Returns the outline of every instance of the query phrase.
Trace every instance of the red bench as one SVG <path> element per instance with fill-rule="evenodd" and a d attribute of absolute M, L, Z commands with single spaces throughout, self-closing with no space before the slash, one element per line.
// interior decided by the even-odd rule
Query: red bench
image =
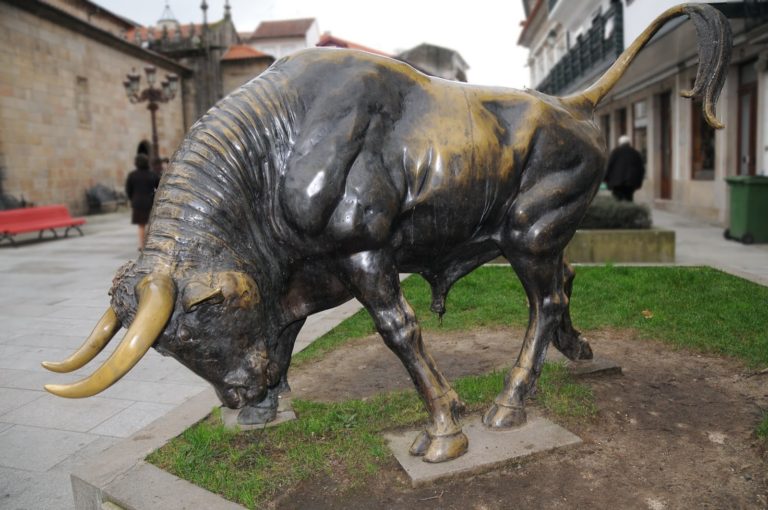
<path fill-rule="evenodd" d="M 39 240 L 48 229 L 58 238 L 55 228 L 66 228 L 64 236 L 67 237 L 70 229 L 76 229 L 82 237 L 83 233 L 79 227 L 87 221 L 83 218 L 72 218 L 66 206 L 62 205 L 45 206 L 15 209 L 0 211 L 0 242 L 6 239 L 10 240 L 11 244 L 16 245 L 13 235 L 30 232 L 39 231 Z"/>

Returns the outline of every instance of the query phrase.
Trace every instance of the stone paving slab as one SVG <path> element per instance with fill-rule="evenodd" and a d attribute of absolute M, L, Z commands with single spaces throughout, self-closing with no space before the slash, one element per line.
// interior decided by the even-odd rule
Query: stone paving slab
<path fill-rule="evenodd" d="M 178 405 L 202 391 L 198 376 L 194 376 L 198 384 L 188 384 L 174 383 L 167 381 L 157 382 L 130 380 L 130 384 L 116 384 L 99 394 L 101 396 L 105 398 L 139 401 L 145 403 L 168 404 Z"/>
<path fill-rule="evenodd" d="M 20 425 L 16 425 L 0 433 L 0 466 L 28 471 L 43 472 L 53 467 L 78 451 L 97 438 L 95 436 L 79 432 L 66 431 Z"/>
<path fill-rule="evenodd" d="M 472 476 L 489 471 L 502 464 L 534 454 L 581 443 L 582 439 L 545 418 L 529 414 L 527 423 L 521 427 L 510 430 L 500 431 L 491 430 L 481 424 L 481 416 L 475 416 L 464 422 L 463 429 L 469 440 L 469 451 L 457 459 L 446 462 L 434 464 L 424 462 L 421 457 L 411 456 L 408 451 L 412 442 L 420 430 L 416 429 L 401 432 L 384 434 L 388 445 L 398 461 L 410 478 L 413 487 L 425 486 L 448 478 Z"/>
<path fill-rule="evenodd" d="M 0 504 L 4 501 L 16 501 L 16 498 L 31 490 L 36 483 L 39 483 L 32 472 L 0 467 Z"/>
<path fill-rule="evenodd" d="M 128 407 L 101 423 L 97 426 L 89 430 L 90 433 L 105 436 L 120 437 L 125 438 L 163 416 L 173 409 L 176 405 L 145 402 L 134 402 Z"/>
<path fill-rule="evenodd" d="M 93 397 L 85 399 L 65 399 L 49 394 L 45 394 L 37 400 L 0 416 L 0 420 L 9 423 L 42 427 L 64 431 L 87 432 L 109 419 L 131 405 L 131 401 Z"/>
<path fill-rule="evenodd" d="M 16 409 L 43 397 L 39 391 L 19 389 L 9 388 L 4 388 L 0 387 L 0 421 L 2 421 L 2 416 L 6 413 Z"/>

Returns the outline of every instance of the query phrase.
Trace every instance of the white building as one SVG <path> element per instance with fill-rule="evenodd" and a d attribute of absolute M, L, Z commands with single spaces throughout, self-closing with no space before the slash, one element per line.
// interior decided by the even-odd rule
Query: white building
<path fill-rule="evenodd" d="M 718 116 L 726 125 L 725 130 L 713 131 L 702 119 L 700 103 L 680 97 L 679 91 L 690 87 L 697 70 L 697 41 L 693 25 L 684 18 L 675 20 L 662 29 L 637 57 L 625 75 L 601 104 L 597 114 L 610 148 L 614 146 L 619 135 L 627 133 L 646 158 L 646 182 L 636 196 L 640 200 L 723 224 L 728 222 L 728 193 L 726 177 L 736 175 L 768 175 L 768 3 L 764 0 L 711 2 L 728 17 L 734 36 L 734 45 L 730 69 L 717 109 Z M 679 2 L 675 0 L 587 0 L 578 2 L 562 0 L 524 0 L 527 18 L 519 43 L 531 49 L 529 61 L 532 87 L 551 94 L 563 95 L 583 89 L 598 78 L 623 50 L 663 11 Z"/>
<path fill-rule="evenodd" d="M 268 21 L 261 22 L 254 32 L 249 35 L 240 34 L 246 43 L 254 49 L 272 56 L 277 59 L 305 48 L 314 47 L 320 39 L 320 33 L 316 19 L 312 18 Z"/>

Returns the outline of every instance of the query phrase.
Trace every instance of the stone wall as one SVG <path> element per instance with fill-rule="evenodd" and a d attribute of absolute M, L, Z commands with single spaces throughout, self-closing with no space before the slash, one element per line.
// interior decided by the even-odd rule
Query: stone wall
<path fill-rule="evenodd" d="M 131 169 L 137 146 L 143 140 L 151 141 L 150 115 L 145 104 L 129 104 L 122 84 L 126 73 L 135 68 L 142 73 L 147 64 L 136 52 L 123 51 L 121 45 L 97 40 L 79 31 L 0 1 L 0 159 L 0 190 L 38 205 L 61 203 L 67 204 L 74 215 L 86 211 L 85 190 L 98 183 L 122 189 L 126 175 Z M 182 99 L 178 96 L 171 102 L 160 106 L 157 122 L 161 157 L 170 157 L 184 135 Z M 172 71 L 158 66 L 158 78 Z"/>
<path fill-rule="evenodd" d="M 221 66 L 222 70 L 222 82 L 224 95 L 227 95 L 260 74 L 268 68 L 271 63 L 271 59 L 243 59 L 245 60 L 223 61 Z"/>

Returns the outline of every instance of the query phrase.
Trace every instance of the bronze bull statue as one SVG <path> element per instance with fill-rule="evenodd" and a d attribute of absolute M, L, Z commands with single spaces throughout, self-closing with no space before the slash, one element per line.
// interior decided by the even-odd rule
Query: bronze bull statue
<path fill-rule="evenodd" d="M 700 43 L 699 70 L 693 89 L 682 94 L 703 98 L 705 119 L 720 128 L 713 111 L 728 67 L 731 37 L 727 19 L 705 3 L 672 8 L 660 16 L 595 84 L 582 93 L 560 98 L 530 91 L 474 86 L 429 77 L 398 61 L 357 51 L 313 49 L 290 55 L 218 103 L 194 125 L 175 154 L 157 192 L 143 253 L 116 273 L 111 292 L 111 305 L 85 344 L 67 360 L 43 365 L 56 372 L 70 372 L 90 362 L 124 324 L 129 326 L 124 340 L 93 374 L 70 385 L 46 385 L 48 391 L 64 397 L 88 397 L 104 390 L 128 372 L 151 347 L 175 358 L 211 383 L 226 406 L 242 409 L 241 423 L 272 419 L 280 390 L 285 390 L 293 343 L 307 316 L 355 298 L 365 306 L 387 346 L 402 360 L 429 412 L 432 424 L 415 439 L 410 452 L 431 463 L 460 457 L 469 446 L 458 419 L 464 406 L 427 351 L 416 316 L 400 290 L 399 272 L 420 273 L 432 286 L 434 311 L 443 314 L 446 294 L 456 281 L 480 265 L 501 255 L 507 259 L 521 280 L 530 303 L 530 317 L 521 352 L 482 422 L 493 429 L 517 426 L 526 420 L 524 400 L 536 383 L 550 341 L 571 360 L 592 357 L 589 345 L 571 325 L 568 307 L 573 275 L 562 254 L 603 179 L 605 156 L 604 140 L 593 118 L 595 109 L 648 40 L 666 21 L 685 14 L 695 22 Z"/>

